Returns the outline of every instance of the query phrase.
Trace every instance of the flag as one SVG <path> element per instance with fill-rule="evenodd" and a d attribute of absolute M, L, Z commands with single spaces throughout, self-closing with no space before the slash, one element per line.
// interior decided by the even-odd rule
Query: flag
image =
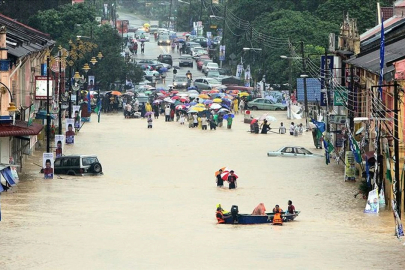
<path fill-rule="evenodd" d="M 391 166 L 390 150 L 389 149 L 388 144 L 385 144 L 384 147 L 385 154 L 386 166 L 386 179 L 390 181 L 390 183 L 392 183 Z"/>
<path fill-rule="evenodd" d="M 384 70 L 384 65 L 385 49 L 384 24 L 382 19 L 381 28 L 381 32 L 380 51 L 380 67 L 379 86 L 380 97 L 382 100 L 382 89 Z"/>
<path fill-rule="evenodd" d="M 330 162 L 330 153 L 334 151 L 334 147 L 333 147 L 332 143 L 328 142 L 330 141 L 324 140 L 323 141 L 325 152 L 326 164 L 327 166 Z"/>
<path fill-rule="evenodd" d="M 91 101 L 90 92 L 89 90 L 87 96 L 88 104 L 87 105 L 88 109 L 88 113 L 91 113 Z"/>
<path fill-rule="evenodd" d="M 102 99 L 98 98 L 97 105 L 94 111 L 95 111 L 96 114 L 97 112 L 98 118 L 98 124 L 100 121 L 101 107 L 102 107 L 101 104 L 101 100 Z"/>
<path fill-rule="evenodd" d="M 349 142 L 350 150 L 353 152 L 354 156 L 356 162 L 360 164 L 362 160 L 361 158 L 360 151 L 359 147 L 358 147 L 357 143 L 351 134 L 349 134 Z"/>
<path fill-rule="evenodd" d="M 368 158 L 366 158 L 366 178 L 367 184 L 370 188 L 371 187 L 370 174 L 370 166 L 368 160 Z"/>

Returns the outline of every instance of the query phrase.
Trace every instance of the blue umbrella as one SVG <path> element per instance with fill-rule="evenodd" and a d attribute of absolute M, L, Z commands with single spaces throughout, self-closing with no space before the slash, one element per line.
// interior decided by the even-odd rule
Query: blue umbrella
<path fill-rule="evenodd" d="M 163 67 L 159 69 L 159 73 L 167 72 L 169 70 L 165 67 Z"/>
<path fill-rule="evenodd" d="M 191 86 L 186 89 L 188 90 L 196 90 L 198 89 L 194 86 Z"/>
<path fill-rule="evenodd" d="M 189 105 L 193 106 L 197 104 L 197 103 L 193 101 L 189 103 L 191 104 Z"/>
<path fill-rule="evenodd" d="M 228 119 L 229 117 L 234 118 L 234 114 L 226 114 L 225 116 L 224 114 L 224 119 Z"/>
<path fill-rule="evenodd" d="M 229 110 L 230 110 L 230 106 L 223 104 L 221 104 L 223 108 L 225 108 Z"/>

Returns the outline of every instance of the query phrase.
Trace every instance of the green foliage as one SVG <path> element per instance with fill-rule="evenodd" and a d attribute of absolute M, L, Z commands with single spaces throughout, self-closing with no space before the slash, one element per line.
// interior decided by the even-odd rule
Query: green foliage
<path fill-rule="evenodd" d="M 117 82 L 125 83 L 126 78 L 130 79 L 135 83 L 140 81 L 142 76 L 142 71 L 137 67 L 125 63 L 124 58 L 120 54 L 123 41 L 121 37 L 115 29 L 108 25 L 103 25 L 99 26 L 95 21 L 96 12 L 92 5 L 75 4 L 77 5 L 66 5 L 62 6 L 57 9 L 51 9 L 39 12 L 35 15 L 29 18 L 30 26 L 49 34 L 57 43 L 54 50 L 56 51 L 59 44 L 69 50 L 68 41 L 76 42 L 76 37 L 81 35 L 88 38 L 82 38 L 83 41 L 90 41 L 97 44 L 97 48 L 83 55 L 81 59 L 75 61 L 73 69 L 81 72 L 84 63 L 89 63 L 92 56 L 96 56 L 100 50 L 104 57 L 94 66 L 90 65 L 89 75 L 95 75 L 97 83 L 104 89 L 109 89 L 109 84 Z"/>

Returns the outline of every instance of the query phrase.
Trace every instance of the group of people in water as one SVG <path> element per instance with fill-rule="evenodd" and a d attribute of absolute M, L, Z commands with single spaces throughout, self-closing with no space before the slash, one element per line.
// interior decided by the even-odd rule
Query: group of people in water
<path fill-rule="evenodd" d="M 295 214 L 295 206 L 293 205 L 291 200 L 289 200 L 287 210 L 288 211 L 284 212 L 277 203 L 274 208 L 273 207 L 272 214 L 274 214 L 273 220 L 273 224 L 282 224 L 282 214 Z M 217 204 L 216 216 L 218 223 L 225 223 L 225 218 L 229 217 L 232 213 L 229 211 L 227 211 L 222 208 L 221 204 Z M 259 203 L 254 209 L 251 215 L 262 215 L 264 216 L 269 214 L 267 213 L 266 212 L 266 208 L 263 203 Z"/>
<path fill-rule="evenodd" d="M 229 174 L 225 178 L 225 182 L 226 180 L 229 184 L 229 189 L 236 189 L 237 185 L 237 180 L 238 176 L 235 174 L 233 170 L 230 170 Z M 224 185 L 224 179 L 222 175 L 223 174 L 223 170 L 221 169 L 219 169 L 217 176 L 216 174 L 216 179 L 217 187 L 218 187 L 222 188 Z"/>

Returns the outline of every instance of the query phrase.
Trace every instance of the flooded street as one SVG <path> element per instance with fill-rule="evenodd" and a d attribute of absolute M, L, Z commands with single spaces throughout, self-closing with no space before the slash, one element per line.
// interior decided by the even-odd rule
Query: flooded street
<path fill-rule="evenodd" d="M 100 125 L 94 117 L 91 123 L 86 123 L 78 135 L 74 146 L 66 146 L 66 154 L 97 154 L 103 166 L 104 175 L 97 177 L 78 177 L 62 176 L 53 180 L 44 180 L 34 164 L 29 168 L 32 172 L 10 193 L 2 193 L 2 215 L 0 245 L 3 251 L 0 261 L 0 269 L 239 269 L 404 269 L 403 247 L 393 235 L 394 229 L 392 212 L 384 211 L 377 216 L 362 214 L 365 200 L 352 198 L 358 184 L 343 182 L 343 167 L 334 164 L 326 166 L 323 158 L 268 158 L 265 153 L 287 144 L 303 146 L 319 154 L 321 150 L 314 149 L 310 132 L 298 137 L 277 134 L 255 135 L 246 132 L 249 125 L 243 124 L 241 115 L 236 117 L 232 130 L 203 131 L 182 126 L 174 122 L 166 123 L 162 117 L 154 121 L 154 129 L 147 129 L 146 120 L 126 119 L 120 114 L 102 115 Z M 241 213 L 249 213 L 262 201 L 269 211 L 277 204 L 286 209 L 289 198 L 302 213 L 296 220 L 278 227 L 267 224 L 246 226 L 216 225 L 215 205 L 220 202 L 226 210 L 237 204 Z M 234 169 L 239 176 L 237 190 L 216 189 L 214 172 L 224 166 Z M 273 128 L 278 127 L 280 119 L 286 122 L 284 113 L 272 113 L 279 121 L 272 123 Z M 37 151 L 31 160 L 39 165 L 41 153 Z"/>

